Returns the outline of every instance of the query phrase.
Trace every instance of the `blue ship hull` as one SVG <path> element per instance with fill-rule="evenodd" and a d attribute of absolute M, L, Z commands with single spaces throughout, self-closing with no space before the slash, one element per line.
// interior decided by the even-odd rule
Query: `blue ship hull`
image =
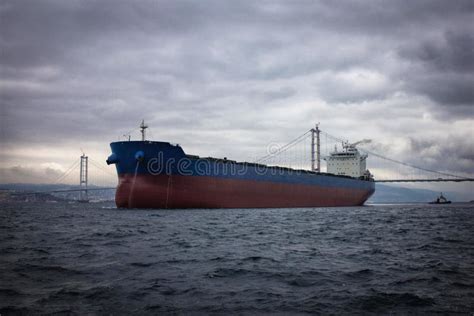
<path fill-rule="evenodd" d="M 186 154 L 180 146 L 164 142 L 140 141 L 129 141 L 111 143 L 112 154 L 106 162 L 115 164 L 119 179 L 116 197 L 117 207 L 138 208 L 179 208 L 290 207 L 344 206 L 362 205 L 374 192 L 375 186 L 373 181 L 293 169 L 211 158 L 203 158 Z"/>

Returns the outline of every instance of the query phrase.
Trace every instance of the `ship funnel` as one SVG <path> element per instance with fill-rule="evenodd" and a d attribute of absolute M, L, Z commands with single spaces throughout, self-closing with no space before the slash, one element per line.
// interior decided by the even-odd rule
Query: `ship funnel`
<path fill-rule="evenodd" d="M 114 153 L 113 153 L 107 158 L 106 162 L 108 165 L 113 164 L 119 163 L 117 162 L 119 161 L 117 155 Z"/>

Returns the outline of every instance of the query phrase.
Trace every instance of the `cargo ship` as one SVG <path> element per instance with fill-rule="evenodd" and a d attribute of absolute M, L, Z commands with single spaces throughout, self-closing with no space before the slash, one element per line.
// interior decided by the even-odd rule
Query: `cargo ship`
<path fill-rule="evenodd" d="M 326 159 L 328 172 L 320 173 L 319 128 L 311 129 L 313 137 L 312 147 L 311 170 L 301 170 L 258 163 L 244 162 L 209 157 L 205 158 L 185 153 L 181 146 L 167 142 L 146 140 L 145 135 L 146 125 L 142 121 L 141 128 L 142 139 L 138 141 L 118 141 L 110 144 L 112 153 L 105 162 L 115 165 L 119 179 L 115 200 L 118 208 L 162 208 L 166 209 L 189 208 L 283 208 L 353 206 L 363 205 L 375 190 L 375 182 L 366 167 L 366 155 L 360 154 L 354 144 L 345 144 L 342 151 L 335 150 Z M 318 150 L 314 150 L 315 142 Z"/>

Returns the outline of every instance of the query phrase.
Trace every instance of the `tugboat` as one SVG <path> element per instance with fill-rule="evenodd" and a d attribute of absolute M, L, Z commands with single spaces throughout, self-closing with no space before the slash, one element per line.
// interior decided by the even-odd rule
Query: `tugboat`
<path fill-rule="evenodd" d="M 434 201 L 428 203 L 431 204 L 449 204 L 452 202 L 448 200 L 442 195 L 444 194 L 440 193 L 440 196 Z"/>

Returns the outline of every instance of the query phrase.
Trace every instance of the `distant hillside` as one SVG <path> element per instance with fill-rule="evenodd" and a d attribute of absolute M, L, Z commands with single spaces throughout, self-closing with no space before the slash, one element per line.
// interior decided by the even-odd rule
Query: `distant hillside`
<path fill-rule="evenodd" d="M 48 191 L 52 190 L 71 189 L 77 189 L 81 187 L 79 185 L 59 184 L 39 184 L 19 183 L 10 183 L 6 184 L 0 184 L 0 190 L 4 190 L 27 191 Z M 89 188 L 101 188 L 101 186 L 89 185 Z"/>
<path fill-rule="evenodd" d="M 44 198 L 48 198 L 48 196 L 51 196 L 58 200 L 75 200 L 79 199 L 79 192 L 48 193 L 49 191 L 58 190 L 64 190 L 77 189 L 81 188 L 77 185 L 57 184 L 0 184 L 0 190 L 4 191 L 4 195 L 9 193 L 6 191 L 13 192 L 44 192 L 48 194 L 37 195 L 37 199 L 39 195 Z M 115 190 L 91 190 L 87 193 L 90 200 L 98 200 L 103 201 L 114 200 L 115 196 Z M 90 184 L 89 189 L 99 189 L 103 187 L 91 185 Z M 17 199 L 22 196 L 18 196 L 14 198 Z M 3 195 L 4 199 L 7 196 Z"/>

